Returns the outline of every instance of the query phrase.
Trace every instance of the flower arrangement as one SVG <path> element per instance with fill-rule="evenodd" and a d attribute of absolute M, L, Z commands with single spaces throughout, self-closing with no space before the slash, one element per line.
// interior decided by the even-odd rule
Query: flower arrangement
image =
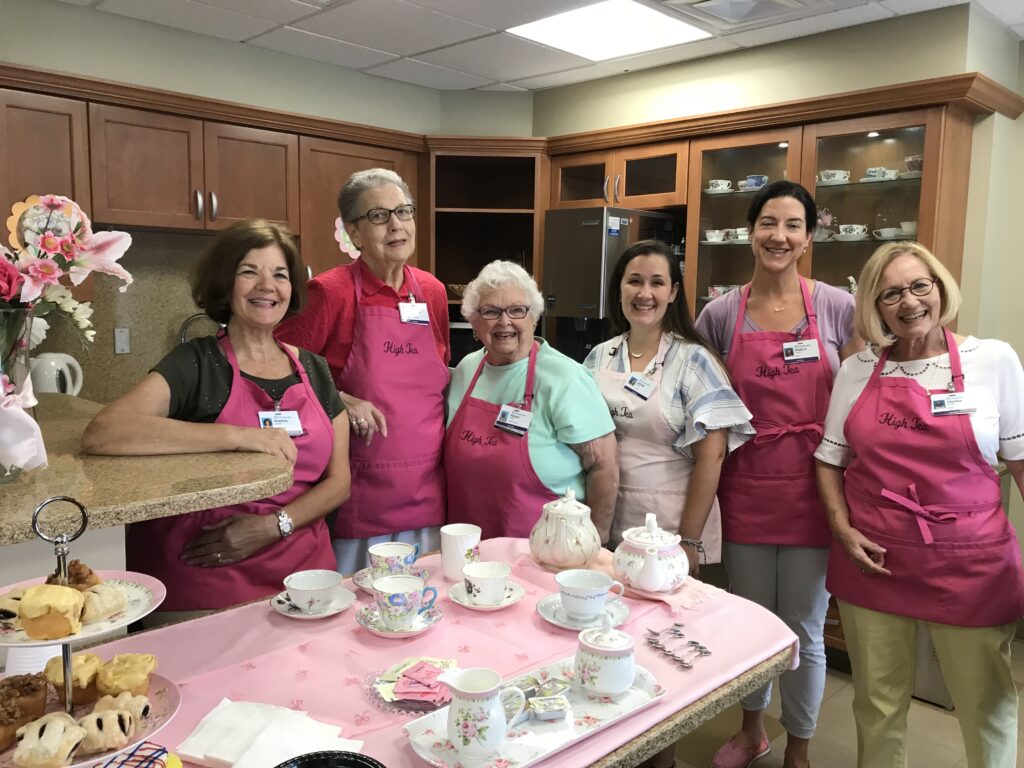
<path fill-rule="evenodd" d="M 37 319 L 54 312 L 62 314 L 78 329 L 86 342 L 93 342 L 95 335 L 90 318 L 93 312 L 91 302 L 80 302 L 72 296 L 66 284 L 79 285 L 93 272 L 112 275 L 124 281 L 119 291 L 125 292 L 133 277 L 117 262 L 131 245 L 131 236 L 125 232 L 107 231 L 94 232 L 87 216 L 72 199 L 56 195 L 32 196 L 14 206 L 6 223 L 13 252 L 0 244 L 0 309 L 33 309 L 36 320 L 31 345 L 35 346 L 44 338 L 48 323 Z"/>
<path fill-rule="evenodd" d="M 826 206 L 818 209 L 817 227 L 820 229 L 826 229 L 831 227 L 834 223 L 838 223 L 833 213 Z"/>

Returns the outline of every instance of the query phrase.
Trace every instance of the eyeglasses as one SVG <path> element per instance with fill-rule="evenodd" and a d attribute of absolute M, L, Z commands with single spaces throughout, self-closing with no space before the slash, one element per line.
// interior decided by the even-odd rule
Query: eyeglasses
<path fill-rule="evenodd" d="M 899 303 L 902 299 L 904 292 L 908 291 L 915 296 L 922 297 L 929 295 L 938 281 L 938 278 L 922 278 L 914 281 L 910 286 L 899 288 L 889 288 L 879 294 L 876 300 L 883 304 L 891 306 Z"/>
<path fill-rule="evenodd" d="M 483 306 L 479 308 L 477 313 L 482 317 L 488 320 L 498 320 L 504 312 L 512 320 L 522 319 L 526 318 L 530 310 L 529 306 L 523 305 L 513 305 L 508 307 Z"/>
<path fill-rule="evenodd" d="M 407 221 L 412 220 L 415 214 L 416 210 L 415 206 L 411 204 L 404 204 L 393 209 L 381 208 L 375 208 L 369 209 L 366 213 L 351 220 L 350 223 L 354 223 L 365 218 L 371 223 L 377 225 L 382 225 L 387 223 L 390 219 L 392 214 L 400 221 Z"/>

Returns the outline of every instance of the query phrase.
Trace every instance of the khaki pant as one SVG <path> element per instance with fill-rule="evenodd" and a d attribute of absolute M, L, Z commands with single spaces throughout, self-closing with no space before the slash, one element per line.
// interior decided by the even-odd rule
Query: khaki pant
<path fill-rule="evenodd" d="M 907 718 L 914 678 L 916 641 L 916 621 L 906 617 L 874 611 L 838 600 L 853 675 L 854 693 L 853 708 L 858 736 L 858 765 L 862 768 L 904 768 L 907 764 L 906 744 Z M 979 628 L 925 622 L 934 643 L 939 663 L 958 715 L 969 768 L 1016 768 L 1018 696 L 1011 674 L 1010 651 L 1016 624 Z"/>

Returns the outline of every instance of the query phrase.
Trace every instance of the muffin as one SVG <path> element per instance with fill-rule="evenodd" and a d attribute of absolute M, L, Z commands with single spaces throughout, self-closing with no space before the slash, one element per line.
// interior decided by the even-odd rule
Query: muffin
<path fill-rule="evenodd" d="M 44 716 L 19 728 L 16 733 L 18 745 L 13 757 L 14 764 L 20 768 L 59 768 L 70 763 L 86 735 L 85 730 L 69 715 L 63 712 L 55 712 Z"/>
<path fill-rule="evenodd" d="M 45 709 L 47 693 L 47 681 L 45 675 L 41 673 L 14 675 L 0 679 L 0 703 L 10 702 L 16 705 L 22 712 L 21 725 L 41 716 Z"/>
<path fill-rule="evenodd" d="M 12 699 L 11 701 L 0 701 L 0 752 L 2 752 L 14 744 L 16 736 L 16 732 L 27 720 L 23 715 L 21 710 Z"/>
<path fill-rule="evenodd" d="M 99 657 L 91 653 L 80 653 L 72 655 L 72 704 L 79 705 L 94 702 L 99 696 L 96 680 L 102 661 Z M 65 692 L 62 655 L 47 660 L 44 672 L 47 679 L 54 687 L 62 704 L 65 702 Z"/>
<path fill-rule="evenodd" d="M 116 696 L 126 691 L 134 695 L 144 695 L 148 694 L 150 674 L 157 668 L 157 660 L 152 654 L 118 654 L 110 661 L 101 666 L 97 678 L 97 686 L 100 693 L 104 695 Z"/>
<path fill-rule="evenodd" d="M 80 618 L 84 602 L 81 592 L 69 587 L 43 584 L 31 587 L 26 590 L 22 598 L 19 613 L 23 629 L 30 638 L 36 640 L 47 640 L 60 639 L 79 632 L 81 628 Z"/>
<path fill-rule="evenodd" d="M 68 581 L 67 586 L 82 591 L 86 590 L 103 582 L 98 575 L 87 565 L 76 559 L 68 562 Z M 56 569 L 54 573 L 47 577 L 46 584 L 59 585 L 59 573 Z"/>

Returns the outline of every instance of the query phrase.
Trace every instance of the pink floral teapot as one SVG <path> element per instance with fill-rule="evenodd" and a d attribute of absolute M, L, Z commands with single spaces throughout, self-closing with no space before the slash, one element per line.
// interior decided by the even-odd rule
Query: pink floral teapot
<path fill-rule="evenodd" d="M 574 491 L 570 488 L 563 497 L 545 504 L 541 516 L 530 533 L 529 542 L 531 552 L 536 560 L 543 565 L 554 569 L 583 568 L 596 559 L 601 547 L 599 535 L 590 518 L 590 508 L 576 500 Z"/>
<path fill-rule="evenodd" d="M 681 536 L 658 528 L 656 513 L 647 513 L 644 526 L 627 529 L 613 556 L 613 566 L 616 578 L 631 588 L 649 592 L 671 592 L 682 585 L 689 572 L 688 558 L 680 545 Z"/>

